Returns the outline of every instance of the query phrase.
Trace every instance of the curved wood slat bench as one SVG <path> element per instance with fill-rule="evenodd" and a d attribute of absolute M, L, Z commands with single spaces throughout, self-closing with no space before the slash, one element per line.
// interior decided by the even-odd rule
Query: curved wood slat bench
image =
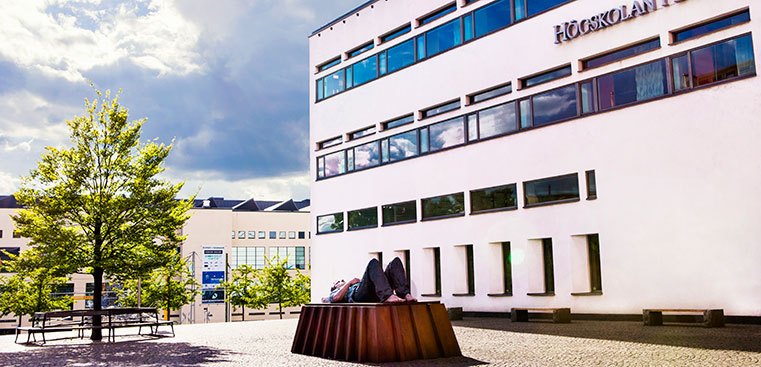
<path fill-rule="evenodd" d="M 398 303 L 354 303 L 332 304 L 308 304 L 303 306 L 292 347 L 292 353 L 356 362 L 389 362 L 462 356 L 444 305 L 435 302 Z"/>

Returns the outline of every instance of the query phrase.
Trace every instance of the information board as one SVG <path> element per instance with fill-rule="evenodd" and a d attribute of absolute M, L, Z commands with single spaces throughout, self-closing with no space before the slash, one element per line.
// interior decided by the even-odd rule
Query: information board
<path fill-rule="evenodd" d="M 226 261 L 225 256 L 225 248 L 222 246 L 203 246 L 202 269 L 202 288 L 205 290 L 212 290 L 225 280 Z"/>

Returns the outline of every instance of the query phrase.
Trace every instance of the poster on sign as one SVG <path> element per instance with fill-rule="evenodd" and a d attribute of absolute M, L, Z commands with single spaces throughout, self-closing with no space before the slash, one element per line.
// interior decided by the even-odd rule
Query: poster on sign
<path fill-rule="evenodd" d="M 204 297 L 202 299 L 202 303 L 214 303 L 223 301 L 223 291 L 217 291 L 215 288 L 225 280 L 226 263 L 225 250 L 224 246 L 203 246 L 202 267 L 202 285 Z M 209 297 L 206 296 L 208 292 Z"/>

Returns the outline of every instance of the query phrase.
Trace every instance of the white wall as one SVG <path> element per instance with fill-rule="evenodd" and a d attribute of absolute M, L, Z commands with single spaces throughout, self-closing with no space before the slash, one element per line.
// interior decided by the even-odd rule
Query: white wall
<path fill-rule="evenodd" d="M 320 289 L 327 291 L 333 279 L 362 275 L 367 252 L 383 251 L 387 263 L 395 250 L 411 249 L 413 293 L 420 294 L 416 281 L 428 277 L 424 248 L 441 246 L 443 301 L 448 306 L 462 306 L 467 311 L 508 311 L 511 306 L 569 306 L 578 313 L 637 313 L 648 307 L 722 307 L 728 315 L 761 315 L 761 231 L 757 218 L 761 179 L 761 128 L 756 124 L 761 113 L 759 81 L 756 77 L 617 110 L 313 183 L 311 197 L 314 216 L 517 182 L 520 210 L 318 236 L 314 238 L 313 301 L 319 301 Z M 319 141 L 460 96 L 508 81 L 514 83 L 512 94 L 361 140 L 311 154 L 310 167 L 315 178 L 315 157 L 400 132 L 658 58 L 753 30 L 756 55 L 761 58 L 761 23 L 754 21 L 669 47 L 668 31 L 750 5 L 751 19 L 761 19 L 761 10 L 748 0 L 707 1 L 690 0 L 556 46 L 552 26 L 631 2 L 612 0 L 579 0 L 316 104 L 310 101 L 310 128 L 312 148 Z M 373 11 L 389 15 L 374 17 L 371 12 L 310 40 L 310 68 L 340 50 L 347 50 L 403 23 L 399 18 L 412 20 L 447 1 L 410 1 L 390 0 Z M 596 169 L 599 199 L 574 203 L 527 209 L 523 208 L 521 181 L 577 172 L 583 192 L 585 170 Z M 574 297 L 587 270 L 580 261 L 576 236 L 599 232 L 603 296 Z M 661 37 L 662 49 L 589 71 L 577 72 L 579 59 L 656 35 Z M 553 238 L 556 297 L 529 297 L 525 293 L 537 291 L 534 277 L 542 274 L 532 259 L 531 239 Z M 492 243 L 510 240 L 514 257 L 513 272 L 514 297 L 488 298 L 495 285 Z M 446 271 L 457 263 L 455 245 L 474 244 L 476 297 L 452 297 L 459 289 L 461 272 Z M 565 63 L 573 64 L 574 76 L 517 92 L 518 78 Z M 418 31 L 428 30 L 487 2 L 481 1 Z M 390 46 L 409 38 L 407 34 Z M 309 87 L 314 91 L 314 74 Z"/>

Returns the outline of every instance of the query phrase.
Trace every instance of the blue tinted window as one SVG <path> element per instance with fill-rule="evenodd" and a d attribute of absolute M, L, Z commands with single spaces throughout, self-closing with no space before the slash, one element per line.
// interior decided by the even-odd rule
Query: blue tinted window
<path fill-rule="evenodd" d="M 438 115 L 447 112 L 461 108 L 460 107 L 460 102 L 461 101 L 457 100 L 452 102 L 432 108 L 422 111 L 423 118 L 426 118 Z"/>
<path fill-rule="evenodd" d="M 438 11 L 423 18 L 419 19 L 419 25 L 422 25 L 427 24 L 447 14 L 454 12 L 457 9 L 456 4 L 453 4 L 449 6 Z"/>
<path fill-rule="evenodd" d="M 394 128 L 400 126 L 408 124 L 414 122 L 414 117 L 413 115 L 409 115 L 401 118 L 383 123 L 383 129 L 386 130 Z"/>
<path fill-rule="evenodd" d="M 414 40 L 411 39 L 387 50 L 387 69 L 389 73 L 415 63 L 414 50 Z"/>
<path fill-rule="evenodd" d="M 435 124 L 429 127 L 429 148 L 431 152 L 462 144 L 465 142 L 464 117 L 460 117 L 450 120 Z"/>
<path fill-rule="evenodd" d="M 598 78 L 599 109 L 604 110 L 621 105 L 654 98 L 668 93 L 667 79 L 664 60 L 658 60 L 658 61 L 615 73 L 604 76 Z"/>
<path fill-rule="evenodd" d="M 345 76 L 346 74 L 346 89 L 351 88 L 354 86 L 353 81 L 353 77 L 352 66 L 350 66 L 345 69 L 346 71 Z"/>
<path fill-rule="evenodd" d="M 416 38 L 417 48 L 417 58 L 418 60 L 423 59 L 426 57 L 426 48 L 425 35 L 421 35 Z"/>
<path fill-rule="evenodd" d="M 325 77 L 325 98 L 326 98 L 344 91 L 345 90 L 344 75 L 344 70 L 340 70 Z"/>
<path fill-rule="evenodd" d="M 525 1 L 527 0 L 514 0 L 515 4 L 515 19 L 518 20 L 522 19 L 526 17 L 526 6 Z"/>
<path fill-rule="evenodd" d="M 358 146 L 354 148 L 354 165 L 357 170 L 366 168 L 376 166 L 380 164 L 380 155 L 379 142 L 375 141 L 362 145 Z"/>
<path fill-rule="evenodd" d="M 510 0 L 499 0 L 474 12 L 475 26 L 475 37 L 477 38 L 495 30 L 509 25 L 511 21 L 510 6 Z"/>
<path fill-rule="evenodd" d="M 412 26 L 408 25 L 404 27 L 387 35 L 381 37 L 381 42 L 384 43 L 394 39 L 402 35 L 407 33 L 411 31 L 411 27 Z"/>
<path fill-rule="evenodd" d="M 426 33 L 426 56 L 429 57 L 450 49 L 460 44 L 461 44 L 461 24 L 460 19 L 456 19 Z"/>
<path fill-rule="evenodd" d="M 352 65 L 353 69 L 353 78 L 354 86 L 360 85 L 376 78 L 377 76 L 377 59 L 375 55 L 364 60 Z"/>
<path fill-rule="evenodd" d="M 571 67 L 572 66 L 568 65 L 563 67 L 530 77 L 521 80 L 523 88 L 527 88 L 533 86 L 547 82 L 564 77 L 571 75 Z"/>
<path fill-rule="evenodd" d="M 341 61 L 340 57 L 338 57 L 334 59 L 323 64 L 319 66 L 318 65 L 318 70 L 321 71 L 323 71 L 333 66 L 338 65 Z"/>
<path fill-rule="evenodd" d="M 734 25 L 746 22 L 750 20 L 749 10 L 745 10 L 744 12 L 719 19 L 706 24 L 701 25 L 673 33 L 674 41 L 678 42 L 699 36 L 703 34 L 710 33 L 722 29 L 730 27 Z"/>
<path fill-rule="evenodd" d="M 348 53 L 349 58 L 356 56 L 366 51 L 373 49 L 374 45 L 371 41 L 370 43 L 369 43 L 358 48 Z"/>
<path fill-rule="evenodd" d="M 317 94 L 317 100 L 320 100 L 324 98 L 324 80 L 322 79 L 318 79 L 320 80 L 317 80 L 316 90 Z"/>
<path fill-rule="evenodd" d="M 464 37 L 464 41 L 467 41 L 473 38 L 473 20 L 472 15 L 468 14 L 463 19 Z"/>
<path fill-rule="evenodd" d="M 539 13 L 556 6 L 573 0 L 527 0 L 527 10 L 528 16 L 532 16 Z"/>
<path fill-rule="evenodd" d="M 691 52 L 692 60 L 693 82 L 693 86 L 700 86 L 728 79 L 739 76 L 748 75 L 755 73 L 755 64 L 752 40 L 750 35 L 745 36 L 710 46 Z"/>
<path fill-rule="evenodd" d="M 557 89 L 533 96 L 533 104 L 534 126 L 540 126 L 561 120 L 573 117 L 577 115 L 576 84 Z"/>
<path fill-rule="evenodd" d="M 407 132 L 389 138 L 389 147 L 390 161 L 395 161 L 416 156 L 418 153 L 417 130 Z"/>
<path fill-rule="evenodd" d="M 379 74 L 384 76 L 387 72 L 387 52 L 385 51 L 378 54 L 379 62 Z"/>
<path fill-rule="evenodd" d="M 506 104 L 500 105 L 478 112 L 479 120 L 479 127 L 480 137 L 481 139 L 504 134 L 518 130 L 517 129 L 517 120 L 515 102 L 511 102 Z"/>

